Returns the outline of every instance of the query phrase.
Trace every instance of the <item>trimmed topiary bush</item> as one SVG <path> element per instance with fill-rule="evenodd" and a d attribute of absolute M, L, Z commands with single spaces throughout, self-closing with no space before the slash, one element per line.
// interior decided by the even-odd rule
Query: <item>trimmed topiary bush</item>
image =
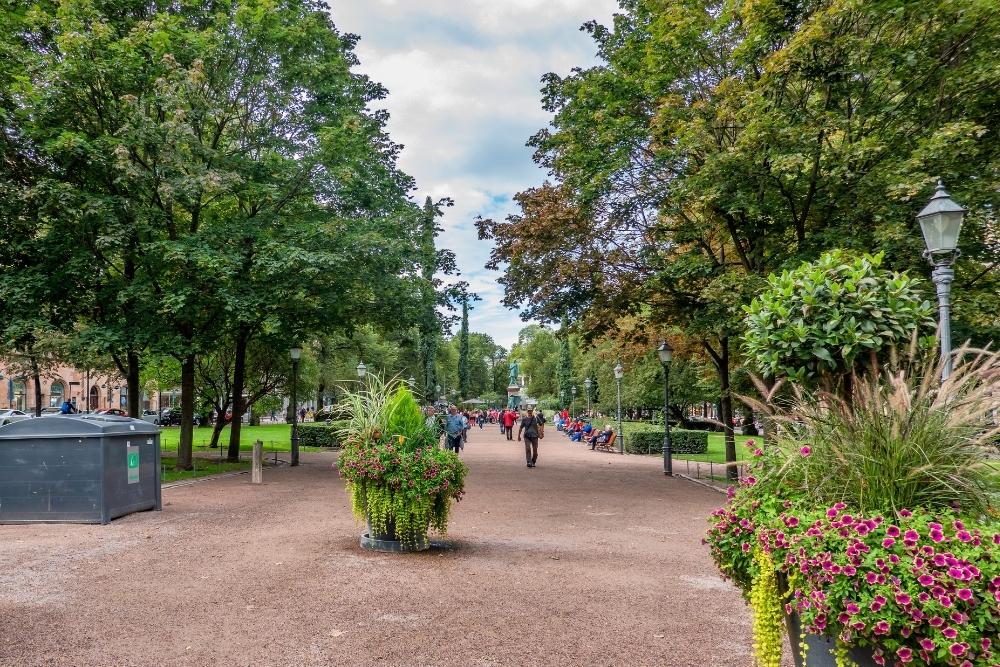
<path fill-rule="evenodd" d="M 671 428 L 671 450 L 673 455 L 694 454 L 706 454 L 708 449 L 708 432 L 702 431 L 688 430 Z M 642 454 L 662 452 L 664 430 L 628 433 L 626 437 L 626 451 L 635 454 Z"/>
<path fill-rule="evenodd" d="M 299 439 L 299 445 L 304 446 L 321 447 L 340 448 L 340 442 L 337 436 L 337 432 L 333 427 L 322 425 L 300 425 L 298 429 Z"/>

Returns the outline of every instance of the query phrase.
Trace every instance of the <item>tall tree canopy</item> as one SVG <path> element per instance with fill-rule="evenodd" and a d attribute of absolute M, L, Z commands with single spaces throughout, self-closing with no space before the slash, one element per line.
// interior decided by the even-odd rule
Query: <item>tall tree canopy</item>
<path fill-rule="evenodd" d="M 611 314 L 634 313 L 658 326 L 673 325 L 701 342 L 718 369 L 727 424 L 731 337 L 741 329 L 740 305 L 748 302 L 768 274 L 810 259 L 832 246 L 885 251 L 887 264 L 898 270 L 920 264 L 921 241 L 913 219 L 938 176 L 944 178 L 957 198 L 973 210 L 964 238 L 956 310 L 959 320 L 983 336 L 994 336 L 998 322 L 982 304 L 998 305 L 993 268 L 1000 261 L 992 212 L 1000 202 L 1000 109 L 998 105 L 1000 16 L 991 0 L 742 2 L 735 0 L 622 0 L 612 26 L 585 24 L 597 44 L 600 63 L 562 77 L 552 73 L 543 78 L 543 101 L 553 123 L 530 139 L 538 162 L 549 170 L 551 181 L 516 196 L 521 211 L 504 221 L 480 220 L 480 235 L 497 240 L 491 266 L 510 263 L 502 280 L 507 305 L 529 304 L 524 314 L 552 322 L 568 315 L 586 332 L 605 332 L 614 326 Z"/>

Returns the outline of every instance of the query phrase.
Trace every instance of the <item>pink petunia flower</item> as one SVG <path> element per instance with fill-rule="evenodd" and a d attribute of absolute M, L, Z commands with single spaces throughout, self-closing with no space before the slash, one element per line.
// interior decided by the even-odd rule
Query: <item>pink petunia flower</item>
<path fill-rule="evenodd" d="M 912 662 L 913 657 L 912 650 L 906 647 L 902 647 L 897 649 L 896 653 L 901 662 L 906 663 Z"/>
<path fill-rule="evenodd" d="M 954 656 L 960 656 L 965 653 L 967 649 L 964 643 L 953 643 L 949 648 L 950 653 Z"/>
<path fill-rule="evenodd" d="M 800 454 L 804 457 L 808 457 L 811 453 L 811 448 L 807 445 L 803 446 L 800 450 Z"/>
<path fill-rule="evenodd" d="M 960 599 L 964 601 L 968 601 L 972 599 L 973 593 L 971 589 L 966 588 L 962 588 L 957 591 L 957 595 Z"/>

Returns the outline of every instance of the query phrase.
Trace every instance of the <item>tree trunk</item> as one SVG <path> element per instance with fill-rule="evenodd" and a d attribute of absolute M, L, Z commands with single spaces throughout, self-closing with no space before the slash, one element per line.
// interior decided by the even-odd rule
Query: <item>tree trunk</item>
<path fill-rule="evenodd" d="M 226 424 L 223 416 L 219 416 L 214 423 L 209 448 L 217 448 L 219 445 L 219 441 L 221 433 L 224 429 Z M 221 415 L 225 415 L 225 410 L 221 411 Z"/>
<path fill-rule="evenodd" d="M 127 355 L 127 372 L 126 376 L 127 390 L 127 408 L 128 416 L 134 418 L 139 418 L 140 414 L 141 387 L 140 386 L 140 363 L 139 356 L 134 350 L 128 350 Z"/>
<path fill-rule="evenodd" d="M 325 407 L 324 402 L 326 385 L 321 380 L 319 384 L 317 389 L 316 400 L 317 412 Z"/>
<path fill-rule="evenodd" d="M 35 416 L 40 418 L 42 409 L 41 400 L 42 393 L 41 390 L 41 386 L 40 371 L 37 359 L 35 356 L 31 356 L 30 358 L 35 408 Z"/>
<path fill-rule="evenodd" d="M 188 354 L 181 361 L 181 421 L 177 457 L 176 469 L 180 471 L 192 469 L 193 443 L 193 426 L 195 382 L 195 354 Z"/>
<path fill-rule="evenodd" d="M 233 385 L 233 403 L 232 420 L 230 424 L 230 438 L 227 456 L 228 461 L 237 462 L 239 457 L 242 417 L 246 409 L 244 395 L 247 345 L 249 337 L 249 327 L 241 325 L 238 330 L 236 337 Z"/>
<path fill-rule="evenodd" d="M 735 436 L 733 428 L 733 408 L 730 390 L 729 347 L 728 337 L 720 339 L 721 357 L 722 361 L 720 365 L 721 417 L 724 424 L 726 460 L 728 464 L 736 463 L 736 453 Z M 738 479 L 738 471 L 735 465 L 728 465 L 726 476 L 728 481 L 734 481 Z"/>

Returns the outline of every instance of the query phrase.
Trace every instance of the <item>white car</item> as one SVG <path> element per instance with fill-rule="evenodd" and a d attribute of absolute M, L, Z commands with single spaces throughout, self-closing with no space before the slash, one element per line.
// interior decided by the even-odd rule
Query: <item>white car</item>
<path fill-rule="evenodd" d="M 159 412 L 150 410 L 144 410 L 141 417 L 142 420 L 155 425 L 160 425 L 160 416 Z"/>
<path fill-rule="evenodd" d="M 0 426 L 2 426 L 13 422 L 32 418 L 32 416 L 20 410 L 8 409 L 0 410 Z"/>

